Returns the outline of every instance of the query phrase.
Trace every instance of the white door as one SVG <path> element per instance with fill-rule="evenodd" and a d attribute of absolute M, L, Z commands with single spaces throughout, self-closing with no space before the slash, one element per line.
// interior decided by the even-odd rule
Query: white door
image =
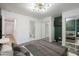
<path fill-rule="evenodd" d="M 45 25 L 45 36 L 46 38 L 50 36 L 48 35 L 49 33 L 48 32 L 49 28 L 47 22 Z"/>
<path fill-rule="evenodd" d="M 5 19 L 4 22 L 4 35 L 8 36 L 9 35 L 13 35 L 14 33 L 14 19 Z"/>
<path fill-rule="evenodd" d="M 30 21 L 30 39 L 33 40 L 35 39 L 35 21 Z"/>

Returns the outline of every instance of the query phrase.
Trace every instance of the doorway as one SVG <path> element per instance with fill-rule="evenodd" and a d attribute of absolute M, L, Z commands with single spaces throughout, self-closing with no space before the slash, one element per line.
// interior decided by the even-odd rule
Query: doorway
<path fill-rule="evenodd" d="M 15 24 L 15 19 L 4 19 L 4 38 L 9 38 L 11 43 L 16 43 L 15 37 L 14 36 Z"/>

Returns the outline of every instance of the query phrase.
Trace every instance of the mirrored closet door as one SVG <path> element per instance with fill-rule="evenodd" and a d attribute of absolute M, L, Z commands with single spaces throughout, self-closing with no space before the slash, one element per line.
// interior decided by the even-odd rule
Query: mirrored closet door
<path fill-rule="evenodd" d="M 79 18 L 77 17 L 68 17 L 70 18 L 66 18 L 66 25 L 65 23 L 66 27 L 66 32 L 65 30 L 66 36 L 66 46 L 68 47 L 68 51 L 76 54 L 79 55 L 79 53 L 77 53 L 79 50 Z"/>
<path fill-rule="evenodd" d="M 66 20 L 66 42 L 75 43 L 76 32 L 76 28 L 74 27 L 76 27 L 75 23 L 76 25 L 75 19 L 69 18 L 67 19 Z"/>

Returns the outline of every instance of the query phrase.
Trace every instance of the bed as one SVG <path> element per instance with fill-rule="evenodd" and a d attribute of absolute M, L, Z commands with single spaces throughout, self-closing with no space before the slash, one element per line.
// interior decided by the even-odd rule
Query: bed
<path fill-rule="evenodd" d="M 33 40 L 35 41 L 27 42 L 29 43 L 23 46 L 28 49 L 33 56 L 67 56 L 67 50 L 69 50 L 65 47 L 61 46 L 51 43 L 48 42 L 44 40 Z"/>

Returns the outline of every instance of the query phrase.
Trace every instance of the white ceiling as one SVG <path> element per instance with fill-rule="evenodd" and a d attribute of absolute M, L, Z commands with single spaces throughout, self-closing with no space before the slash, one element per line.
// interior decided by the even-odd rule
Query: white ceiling
<path fill-rule="evenodd" d="M 52 7 L 47 10 L 47 12 L 42 13 L 34 12 L 30 10 L 27 8 L 29 3 L 0 3 L 0 8 L 10 11 L 14 12 L 25 15 L 29 16 L 40 19 L 50 16 L 57 17 L 55 16 L 59 16 L 63 13 L 62 12 L 74 9 L 75 8 L 79 8 L 79 3 L 54 3 L 54 5 L 52 5 Z"/>

